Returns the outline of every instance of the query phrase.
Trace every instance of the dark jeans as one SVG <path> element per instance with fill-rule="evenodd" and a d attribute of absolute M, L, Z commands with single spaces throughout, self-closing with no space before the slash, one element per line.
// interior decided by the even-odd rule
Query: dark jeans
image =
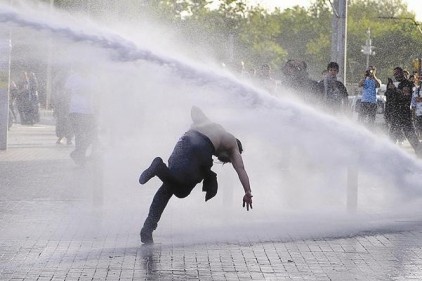
<path fill-rule="evenodd" d="M 92 145 L 96 139 L 96 124 L 95 120 L 94 115 L 90 114 L 70 113 L 69 116 L 72 126 L 75 137 L 75 149 L 72 153 L 74 157 L 75 157 L 81 161 L 84 161 L 86 157 L 86 152 L 90 145 Z"/>
<path fill-rule="evenodd" d="M 216 182 L 216 174 L 210 170 L 213 164 L 212 156 L 214 152 L 214 147 L 207 137 L 195 131 L 188 131 L 177 143 L 169 159 L 169 168 L 163 162 L 155 169 L 155 174 L 163 183 L 156 193 L 150 207 L 148 216 L 144 223 L 144 229 L 148 231 L 154 231 L 168 202 L 173 195 L 179 198 L 184 198 L 188 196 L 196 185 L 204 179 L 208 182 Z"/>
<path fill-rule="evenodd" d="M 367 123 L 368 127 L 373 127 L 375 123 L 376 116 L 377 110 L 377 104 L 375 103 L 365 102 L 361 102 L 358 117 L 359 122 L 366 123 Z"/>
<path fill-rule="evenodd" d="M 407 122 L 403 122 L 402 124 L 398 123 L 393 123 L 390 128 L 390 137 L 395 141 L 399 135 L 403 132 L 405 136 L 417 154 L 419 154 L 418 148 L 420 143 L 416 133 L 413 125 L 411 121 Z"/>
<path fill-rule="evenodd" d="M 56 116 L 56 135 L 59 139 L 64 137 L 70 141 L 73 137 L 73 129 L 70 118 L 68 114 L 60 113 L 59 112 Z"/>
<path fill-rule="evenodd" d="M 157 225 L 166 206 L 170 199 L 173 195 L 172 187 L 167 183 L 163 183 L 156 193 L 151 204 L 148 215 L 144 223 L 144 227 L 147 231 L 151 232 L 157 228 Z"/>
<path fill-rule="evenodd" d="M 416 132 L 419 137 L 422 137 L 422 116 L 416 116 L 415 121 Z"/>
<path fill-rule="evenodd" d="M 149 212 L 143 226 L 146 230 L 151 232 L 156 229 L 161 216 L 171 197 L 174 195 L 179 198 L 187 197 L 195 186 L 183 186 L 182 184 L 175 182 L 178 181 L 167 172 L 164 172 L 157 176 L 163 181 L 163 183 L 154 196 L 153 200 L 150 206 Z M 206 181 L 211 182 L 210 184 L 216 184 L 217 181 L 215 173 L 210 170 L 204 180 L 204 186 Z"/>

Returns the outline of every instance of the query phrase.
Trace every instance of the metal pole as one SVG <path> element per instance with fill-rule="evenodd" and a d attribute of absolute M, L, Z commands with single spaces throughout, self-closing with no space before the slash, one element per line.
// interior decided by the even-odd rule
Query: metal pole
<path fill-rule="evenodd" d="M 52 73 L 52 68 L 51 63 L 52 59 L 52 55 L 51 52 L 53 51 L 51 37 L 48 42 L 48 49 L 47 60 L 46 79 L 46 98 L 45 109 L 50 109 L 52 92 L 52 77 L 51 79 Z M 50 10 L 53 10 L 55 2 L 55 0 L 50 0 Z"/>
<path fill-rule="evenodd" d="M 355 211 L 357 210 L 358 200 L 358 184 L 359 170 L 357 166 L 357 164 L 352 164 L 352 165 L 348 167 L 347 176 L 347 209 L 350 211 Z"/>
<path fill-rule="evenodd" d="M 228 42 L 229 44 L 229 53 L 228 57 L 229 57 L 228 59 L 231 64 L 234 62 L 234 36 L 233 34 L 229 34 Z"/>
<path fill-rule="evenodd" d="M 370 28 L 368 28 L 367 33 L 368 38 L 367 38 L 366 42 L 367 50 L 367 54 L 366 52 L 367 58 L 366 67 L 368 70 L 369 66 L 369 58 L 372 52 L 371 40 L 370 33 Z"/>
<path fill-rule="evenodd" d="M 333 10 L 332 29 L 331 57 L 331 61 L 336 61 L 339 65 L 339 71 L 338 76 L 341 81 L 346 85 L 346 75 L 347 71 L 346 67 L 347 45 L 347 0 L 335 0 L 332 5 Z"/>
<path fill-rule="evenodd" d="M 347 64 L 347 8 L 348 0 L 335 0 L 332 5 L 333 12 L 332 27 L 331 60 L 337 62 L 339 65 L 339 72 L 338 77 L 345 85 L 347 82 L 347 68 L 345 67 Z M 347 168 L 347 206 L 349 210 L 353 211 L 357 209 L 358 201 L 358 176 L 359 172 L 358 167 L 353 164 Z"/>
<path fill-rule="evenodd" d="M 341 72 L 340 71 L 340 76 L 344 84 L 346 84 L 347 79 L 347 67 L 346 69 L 347 62 L 346 58 L 347 54 L 347 0 L 340 0 L 339 3 L 339 14 L 340 18 L 339 23 L 339 65 Z"/>
<path fill-rule="evenodd" d="M 0 150 L 6 150 L 7 148 L 8 135 L 9 121 L 9 93 L 10 73 L 11 51 L 11 37 L 10 30 L 2 29 L 4 30 L 0 30 L 0 38 L 4 38 L 0 40 Z"/>
<path fill-rule="evenodd" d="M 339 48 L 338 41 L 338 36 L 339 22 L 338 5 L 338 1 L 340 0 L 335 0 L 332 4 L 333 13 L 332 22 L 332 27 L 331 46 L 331 56 L 330 60 L 334 62 L 338 62 L 338 46 Z"/>
<path fill-rule="evenodd" d="M 373 52 L 374 46 L 372 46 L 372 41 L 371 37 L 370 28 L 368 28 L 367 31 L 367 37 L 366 42 L 364 46 L 362 46 L 362 53 L 366 55 L 366 68 L 370 67 L 369 66 L 369 63 L 370 55 L 375 55 L 375 54 L 374 50 Z"/>
<path fill-rule="evenodd" d="M 371 53 L 371 43 L 370 32 L 370 28 L 368 28 L 367 35 L 368 35 L 367 44 L 366 44 L 368 48 L 367 57 L 367 63 L 366 67 L 368 70 L 369 66 L 369 57 Z"/>
<path fill-rule="evenodd" d="M 366 57 L 366 69 L 370 68 L 369 67 L 369 54 L 367 54 Z"/>

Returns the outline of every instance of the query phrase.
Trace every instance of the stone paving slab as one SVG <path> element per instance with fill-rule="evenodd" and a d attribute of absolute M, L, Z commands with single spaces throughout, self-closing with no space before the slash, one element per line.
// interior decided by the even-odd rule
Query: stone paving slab
<path fill-rule="evenodd" d="M 9 150 L 0 152 L 0 280 L 222 280 L 422 280 L 422 228 L 418 222 L 408 231 L 356 235 L 349 237 L 302 239 L 298 238 L 266 239 L 264 235 L 245 241 L 191 243 L 190 241 L 173 241 L 171 235 L 160 237 L 160 243 L 150 246 L 141 246 L 138 233 L 140 222 L 136 220 L 120 224 L 126 226 L 115 229 L 109 226 L 113 223 L 103 205 L 101 194 L 93 193 L 88 187 L 96 187 L 95 166 L 82 170 L 75 167 L 68 157 L 72 147 L 55 145 L 54 127 L 50 123 L 30 127 L 14 125 L 9 133 L 10 141 Z"/>

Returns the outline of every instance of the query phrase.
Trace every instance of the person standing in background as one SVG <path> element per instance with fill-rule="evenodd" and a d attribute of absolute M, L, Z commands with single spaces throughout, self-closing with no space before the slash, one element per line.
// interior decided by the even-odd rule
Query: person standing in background
<path fill-rule="evenodd" d="M 415 127 L 417 135 L 419 139 L 419 141 L 422 137 L 422 101 L 421 82 L 421 78 L 416 72 L 415 75 L 415 85 L 412 96 L 411 106 L 414 112 L 415 122 Z"/>
<path fill-rule="evenodd" d="M 359 87 L 362 87 L 362 93 L 361 102 L 358 115 L 358 121 L 367 125 L 370 129 L 374 128 L 377 110 L 377 90 L 375 90 L 381 86 L 381 82 L 376 76 L 376 68 L 373 66 L 369 66 L 367 70 L 365 71 L 365 75 L 363 79 L 359 82 Z"/>
<path fill-rule="evenodd" d="M 18 89 L 16 84 L 12 79 L 10 82 L 9 89 L 10 87 L 9 94 L 9 124 L 8 128 L 10 129 L 10 128 L 13 124 L 17 122 L 17 117 L 15 111 L 15 103 L 18 93 Z"/>
<path fill-rule="evenodd" d="M 29 92 L 29 81 L 27 72 L 23 71 L 20 78 L 17 82 L 17 89 L 16 104 L 18 111 L 21 125 L 25 125 L 32 124 L 31 121 L 30 103 Z"/>
<path fill-rule="evenodd" d="M 342 82 L 337 80 L 337 75 L 339 72 L 339 67 L 338 63 L 334 62 L 330 62 L 327 66 L 327 74 L 323 80 L 319 82 L 319 89 L 322 96 L 322 100 L 324 105 L 331 113 L 335 115 L 344 114 L 348 114 L 348 93 L 346 88 Z"/>
<path fill-rule="evenodd" d="M 256 81 L 258 86 L 262 87 L 264 89 L 269 93 L 274 96 L 277 96 L 277 90 L 278 90 L 277 86 L 277 81 L 272 77 L 272 73 L 271 66 L 268 64 L 263 64 L 260 68 L 258 72 L 255 77 L 255 81 Z"/>
<path fill-rule="evenodd" d="M 32 123 L 37 123 L 40 121 L 39 106 L 39 94 L 38 89 L 39 85 L 38 84 L 38 80 L 34 72 L 31 72 L 28 76 L 28 85 L 29 95 L 30 105 L 29 103 L 30 108 Z"/>
<path fill-rule="evenodd" d="M 72 145 L 73 133 L 72 125 L 71 123 L 69 114 L 70 106 L 70 98 L 69 91 L 64 89 L 65 75 L 60 73 L 55 80 L 55 89 L 53 98 L 53 102 L 54 116 L 56 120 L 56 134 L 57 138 L 56 144 L 61 144 L 62 139 L 66 138 L 67 145 Z"/>
<path fill-rule="evenodd" d="M 299 97 L 302 101 L 308 104 L 315 105 L 319 97 L 318 92 L 318 82 L 311 79 L 307 71 L 307 62 L 300 60 L 291 59 L 286 62 L 282 68 L 282 72 L 283 74 L 280 87 L 281 86 L 286 90 L 293 92 L 295 96 Z"/>
<path fill-rule="evenodd" d="M 75 164 L 82 166 L 86 163 L 87 157 L 87 151 L 90 146 L 93 151 L 92 146 L 96 140 L 97 130 L 95 114 L 93 89 L 92 82 L 87 78 L 88 74 L 86 73 L 81 74 L 75 71 L 73 71 L 67 79 L 64 86 L 66 94 L 70 96 L 69 115 L 75 137 L 75 149 L 71 152 L 70 157 L 74 160 Z"/>
<path fill-rule="evenodd" d="M 406 78 L 403 71 L 402 67 L 395 67 L 393 73 L 395 80 L 399 82 L 398 86 L 395 88 L 392 103 L 393 109 L 392 124 L 390 128 L 390 135 L 394 141 L 402 131 L 409 142 L 417 155 L 420 157 L 422 156 L 422 147 L 416 134 L 415 129 L 412 118 L 412 114 L 411 105 L 412 97 L 413 83 Z"/>

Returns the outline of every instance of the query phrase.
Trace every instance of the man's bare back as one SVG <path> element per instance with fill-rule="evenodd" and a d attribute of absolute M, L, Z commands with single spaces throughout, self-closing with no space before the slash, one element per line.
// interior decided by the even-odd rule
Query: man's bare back
<path fill-rule="evenodd" d="M 220 125 L 216 123 L 210 121 L 201 110 L 197 107 L 193 106 L 191 111 L 191 115 L 193 122 L 191 129 L 195 130 L 201 133 L 209 138 L 213 145 L 217 155 L 223 151 L 230 151 L 237 147 L 236 139 L 233 135 L 229 133 Z"/>
<path fill-rule="evenodd" d="M 145 184 L 152 178 L 157 176 L 163 183 L 156 193 L 152 202 L 146 219 L 140 233 L 142 243 L 149 244 L 153 243 L 153 238 L 152 233 L 156 228 L 163 212 L 173 194 L 179 198 L 185 198 L 199 182 L 203 181 L 203 189 L 206 193 L 205 197 L 206 201 L 214 197 L 217 192 L 217 175 L 211 169 L 213 162 L 212 155 L 217 156 L 219 160 L 225 163 L 230 162 L 237 173 L 245 193 L 243 197 L 243 205 L 247 210 L 252 209 L 252 197 L 248 175 L 245 170 L 241 154 L 242 150 L 242 146 L 241 142 L 225 130 L 221 125 L 211 122 L 199 108 L 193 107 L 191 111 L 191 115 L 193 122 L 191 129 L 180 138 L 173 151 L 169 159 L 169 168 L 160 157 L 156 157 L 148 168 L 141 173 L 139 180 L 139 184 Z"/>
<path fill-rule="evenodd" d="M 244 205 L 246 204 L 248 211 L 252 204 L 252 198 L 249 178 L 246 172 L 237 140 L 233 135 L 229 133 L 220 125 L 210 121 L 202 111 L 194 105 L 191 110 L 191 116 L 193 123 L 191 129 L 199 132 L 208 137 L 212 143 L 215 149 L 215 155 L 220 158 L 221 157 L 227 158 L 232 164 L 240 180 L 245 192 L 244 201 Z"/>

